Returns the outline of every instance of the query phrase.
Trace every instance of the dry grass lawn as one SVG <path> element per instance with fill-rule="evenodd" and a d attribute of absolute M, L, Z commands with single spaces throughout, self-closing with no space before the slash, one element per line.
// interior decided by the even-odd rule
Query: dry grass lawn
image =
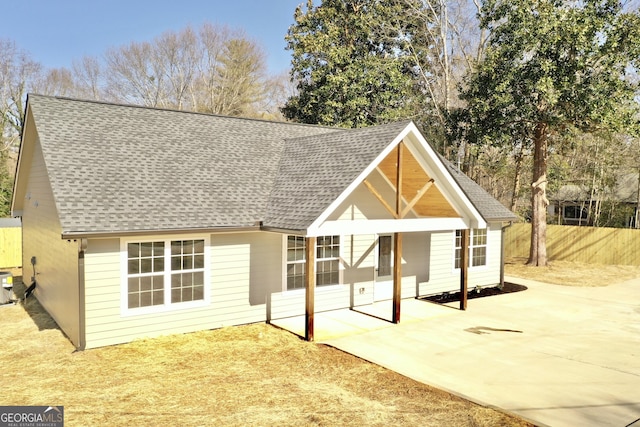
<path fill-rule="evenodd" d="M 507 275 L 559 285 L 572 286 L 582 286 L 591 287 L 606 286 L 640 277 L 640 266 L 588 264 L 584 263 L 565 261 L 551 261 L 548 266 L 542 267 L 536 267 L 526 266 L 526 258 L 510 258 L 505 261 L 505 274 Z"/>
<path fill-rule="evenodd" d="M 329 347 L 302 341 L 295 335 L 264 324 L 259 324 L 144 340 L 122 345 L 77 352 L 33 297 L 23 304 L 0 306 L 0 327 L 3 336 L 0 363 L 1 405 L 64 405 L 66 426 L 201 426 L 222 425 L 245 426 L 341 426 L 527 426 L 531 424 L 501 412 L 474 404 Z"/>

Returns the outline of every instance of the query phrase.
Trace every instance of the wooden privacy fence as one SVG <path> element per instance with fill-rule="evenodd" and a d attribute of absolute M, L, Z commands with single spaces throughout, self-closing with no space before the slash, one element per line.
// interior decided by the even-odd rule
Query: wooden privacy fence
<path fill-rule="evenodd" d="M 547 255 L 549 260 L 557 260 L 581 262 L 595 264 L 628 265 L 640 265 L 640 230 L 635 229 L 602 228 L 556 225 L 547 224 Z M 527 223 L 517 223 L 506 229 L 505 234 L 505 257 L 529 257 L 531 225 Z"/>
<path fill-rule="evenodd" d="M 15 267 L 20 267 L 22 264 L 22 240 L 21 227 L 4 227 L 0 229 L 0 268 Z"/>

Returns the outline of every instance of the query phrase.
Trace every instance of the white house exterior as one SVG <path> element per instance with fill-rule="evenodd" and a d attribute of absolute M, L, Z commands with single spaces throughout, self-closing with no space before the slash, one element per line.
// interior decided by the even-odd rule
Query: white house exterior
<path fill-rule="evenodd" d="M 461 274 L 466 274 L 469 289 L 499 285 L 501 278 L 502 226 L 516 217 L 436 153 L 411 121 L 351 130 L 233 118 L 40 96 L 29 96 L 12 207 L 14 216 L 22 217 L 24 279 L 27 283 L 32 262 L 38 300 L 79 349 L 123 343 L 140 338 L 251 323 L 305 314 L 313 331 L 313 312 L 358 307 L 380 300 L 410 298 L 460 290 Z M 469 232 L 468 268 L 461 254 Z"/>

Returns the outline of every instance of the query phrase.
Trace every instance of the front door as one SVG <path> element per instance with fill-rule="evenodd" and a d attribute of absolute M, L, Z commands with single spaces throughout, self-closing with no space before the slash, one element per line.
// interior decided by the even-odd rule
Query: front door
<path fill-rule="evenodd" d="M 374 301 L 388 300 L 393 298 L 393 240 L 391 235 L 380 235 L 377 242 L 376 261 L 376 272 L 374 292 Z"/>

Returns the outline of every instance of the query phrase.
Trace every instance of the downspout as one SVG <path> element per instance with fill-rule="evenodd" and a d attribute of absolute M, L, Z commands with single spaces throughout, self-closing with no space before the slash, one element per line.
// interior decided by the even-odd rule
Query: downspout
<path fill-rule="evenodd" d="M 504 273 L 505 267 L 504 269 L 505 261 L 505 233 L 506 229 L 512 226 L 514 222 L 510 221 L 506 226 L 501 227 L 501 245 L 500 268 L 500 280 L 499 287 L 501 290 L 504 286 Z"/>
<path fill-rule="evenodd" d="M 86 333 L 85 310 L 85 255 L 88 245 L 88 240 L 84 238 L 78 240 L 78 305 L 79 303 L 78 312 L 78 345 L 77 350 L 81 351 L 85 349 L 86 345 Z"/>

